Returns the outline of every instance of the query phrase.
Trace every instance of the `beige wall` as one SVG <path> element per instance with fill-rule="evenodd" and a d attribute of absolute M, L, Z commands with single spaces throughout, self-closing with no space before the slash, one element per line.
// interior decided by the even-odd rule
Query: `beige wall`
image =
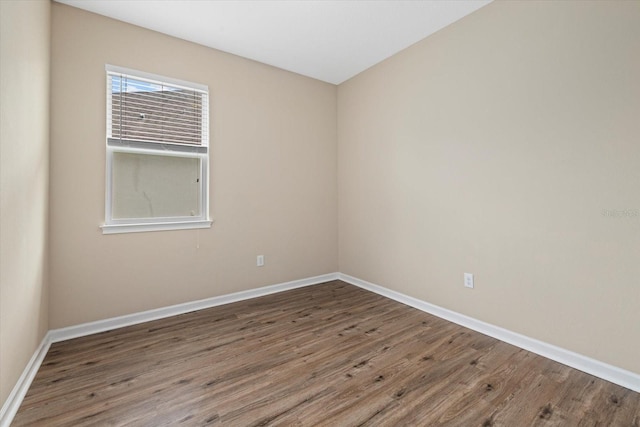
<path fill-rule="evenodd" d="M 4 402 L 48 329 L 47 229 L 49 150 L 49 109 L 50 5 L 48 0 L 26 2 L 0 1 L 0 403 Z"/>
<path fill-rule="evenodd" d="M 55 328 L 337 271 L 337 187 L 336 90 L 335 86 L 55 3 L 52 16 L 51 217 L 51 284 L 50 327 Z M 99 226 L 104 221 L 106 63 L 208 85 L 210 90 L 211 128 L 211 213 L 216 222 L 211 229 L 107 235 L 102 235 Z M 255 266 L 257 254 L 265 254 L 266 266 L 259 268 Z"/>
<path fill-rule="evenodd" d="M 339 86 L 338 95 L 339 183 L 339 271 L 638 373 L 640 373 L 640 141 L 640 2 L 495 2 Z M 475 273 L 476 290 L 463 287 L 463 272 Z M 628 216 L 605 216 L 602 211 L 631 209 Z"/>

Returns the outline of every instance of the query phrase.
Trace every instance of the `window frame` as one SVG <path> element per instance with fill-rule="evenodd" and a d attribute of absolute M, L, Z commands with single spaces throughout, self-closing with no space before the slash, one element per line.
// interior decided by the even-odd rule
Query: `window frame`
<path fill-rule="evenodd" d="M 106 118 L 106 150 L 105 221 L 101 227 L 103 234 L 110 234 L 153 231 L 211 228 L 212 221 L 209 217 L 209 97 L 208 86 L 107 64 L 105 67 L 107 84 Z M 202 107 L 202 140 L 200 145 L 174 143 L 131 140 L 110 137 L 110 116 L 111 100 L 109 84 L 111 75 L 119 75 L 141 80 L 148 80 L 152 82 L 198 91 L 206 97 L 206 102 Z M 199 178 L 199 216 L 192 216 L 157 217 L 145 218 L 113 218 L 113 161 L 114 153 L 126 153 L 175 157 L 198 158 L 200 163 Z"/>

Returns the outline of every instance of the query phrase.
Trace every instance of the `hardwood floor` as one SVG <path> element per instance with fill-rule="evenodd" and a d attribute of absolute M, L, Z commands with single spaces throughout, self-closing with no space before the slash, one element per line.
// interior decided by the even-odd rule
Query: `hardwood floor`
<path fill-rule="evenodd" d="M 342 282 L 335 281 L 53 344 L 43 363 L 14 420 L 13 426 L 160 426 L 171 425 L 264 426 L 271 425 L 296 426 L 640 426 L 640 394 Z"/>

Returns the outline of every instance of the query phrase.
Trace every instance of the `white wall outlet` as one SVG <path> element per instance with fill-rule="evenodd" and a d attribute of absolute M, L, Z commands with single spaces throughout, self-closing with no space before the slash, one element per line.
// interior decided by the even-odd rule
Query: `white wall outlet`
<path fill-rule="evenodd" d="M 256 264 L 259 268 L 260 267 L 264 266 L 265 261 L 264 260 L 264 255 L 258 255 L 257 258 Z"/>
<path fill-rule="evenodd" d="M 473 274 L 469 273 L 464 273 L 464 286 L 468 288 L 474 288 L 474 279 Z"/>

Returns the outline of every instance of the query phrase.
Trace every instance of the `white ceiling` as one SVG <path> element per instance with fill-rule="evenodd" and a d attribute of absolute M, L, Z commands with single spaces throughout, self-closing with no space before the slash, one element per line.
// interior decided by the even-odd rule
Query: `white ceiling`
<path fill-rule="evenodd" d="M 489 3 L 492 0 L 408 0 L 247 0 L 243 1 L 203 0 L 132 0 L 124 1 L 102 0 L 55 0 L 62 3 L 170 35 L 331 83 L 338 84 Z"/>

